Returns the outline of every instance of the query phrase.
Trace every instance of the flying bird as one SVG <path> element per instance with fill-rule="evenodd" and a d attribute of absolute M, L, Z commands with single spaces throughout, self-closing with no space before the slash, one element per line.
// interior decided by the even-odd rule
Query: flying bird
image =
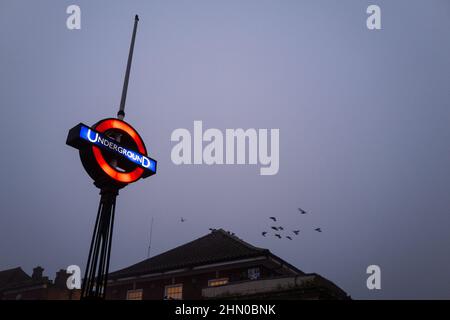
<path fill-rule="evenodd" d="M 269 219 L 273 220 L 275 222 L 278 220 L 274 217 L 269 217 Z"/>
<path fill-rule="evenodd" d="M 186 221 L 182 216 L 180 220 L 181 222 L 185 222 Z"/>
<path fill-rule="evenodd" d="M 262 231 L 262 236 L 264 236 L 265 237 L 267 233 L 265 230 L 263 233 Z"/>
<path fill-rule="evenodd" d="M 292 238 L 290 236 L 286 236 L 287 239 L 292 240 Z"/>
<path fill-rule="evenodd" d="M 321 228 L 315 228 L 314 230 L 318 232 L 322 232 Z"/>
<path fill-rule="evenodd" d="M 281 235 L 277 234 L 274 235 L 280 239 L 282 238 Z"/>
<path fill-rule="evenodd" d="M 299 212 L 302 214 L 306 214 L 307 212 L 301 208 L 298 208 Z"/>
<path fill-rule="evenodd" d="M 279 230 L 283 230 L 285 229 L 281 226 L 279 226 L 278 228 Z"/>
<path fill-rule="evenodd" d="M 272 229 L 278 231 L 278 228 L 274 226 L 271 226 Z"/>
<path fill-rule="evenodd" d="M 298 235 L 300 231 L 301 230 L 293 230 L 293 233 L 296 235 Z"/>

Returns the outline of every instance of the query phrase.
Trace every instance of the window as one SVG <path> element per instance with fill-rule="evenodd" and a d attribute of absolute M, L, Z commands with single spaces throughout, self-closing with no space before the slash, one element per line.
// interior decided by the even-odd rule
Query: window
<path fill-rule="evenodd" d="M 220 278 L 218 279 L 213 279 L 208 281 L 208 286 L 211 287 L 220 286 L 228 284 L 229 279 L 227 278 Z"/>
<path fill-rule="evenodd" d="M 181 300 L 182 298 L 183 285 L 181 284 L 177 284 L 175 285 L 169 285 L 165 287 L 165 299 L 174 300 Z"/>
<path fill-rule="evenodd" d="M 257 266 L 256 268 L 252 268 L 248 269 L 248 278 L 251 280 L 256 280 L 260 278 L 260 270 Z"/>
<path fill-rule="evenodd" d="M 142 300 L 143 295 L 143 291 L 142 289 L 139 289 L 135 290 L 129 290 L 127 291 L 127 295 L 126 299 L 129 300 Z"/>

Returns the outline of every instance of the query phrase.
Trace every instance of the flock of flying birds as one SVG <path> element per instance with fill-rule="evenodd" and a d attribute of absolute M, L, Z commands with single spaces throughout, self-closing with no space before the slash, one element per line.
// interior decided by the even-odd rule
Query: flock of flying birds
<path fill-rule="evenodd" d="M 273 216 L 268 218 L 273 221 L 272 226 L 269 227 L 273 230 L 273 235 L 279 239 L 285 238 L 291 240 L 293 240 L 293 236 L 297 236 L 301 233 L 299 229 L 295 230 L 292 230 L 292 233 L 288 232 L 288 235 L 284 235 L 282 234 L 285 230 L 286 229 L 282 226 L 275 226 L 273 225 L 276 221 L 277 223 L 277 218 Z M 308 213 L 308 212 L 302 209 L 303 208 L 298 208 L 299 213 L 303 215 Z M 264 231 L 260 234 L 264 237 L 266 237 L 269 233 L 269 231 Z M 315 227 L 314 231 L 321 233 L 322 231 L 320 227 Z M 181 216 L 180 221 L 180 222 L 184 222 L 187 220 Z M 217 229 L 211 228 L 208 230 L 213 231 Z"/>
<path fill-rule="evenodd" d="M 293 236 L 297 236 L 300 234 L 300 230 L 293 230 L 286 235 L 281 234 L 286 230 L 283 226 L 275 226 L 274 223 L 277 222 L 277 218 L 272 216 L 268 218 L 273 221 L 272 225 L 270 227 L 273 231 L 273 235 L 279 239 L 285 238 L 291 240 L 293 240 Z M 303 208 L 298 208 L 299 213 L 303 215 L 308 213 L 308 212 L 302 209 Z M 266 237 L 269 233 L 269 231 L 264 231 L 260 234 L 264 237 Z M 320 233 L 322 231 L 320 227 L 318 227 L 314 228 L 315 231 Z"/>

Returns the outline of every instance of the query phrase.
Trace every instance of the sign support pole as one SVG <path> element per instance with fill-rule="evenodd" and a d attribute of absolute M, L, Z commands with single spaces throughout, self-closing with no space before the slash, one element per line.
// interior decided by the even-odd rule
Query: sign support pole
<path fill-rule="evenodd" d="M 139 19 L 138 15 L 135 15 L 135 18 L 133 32 L 130 47 L 125 76 L 121 99 L 120 106 L 119 110 L 117 114 L 118 119 L 123 120 L 125 116 L 125 112 L 124 112 L 127 94 L 130 72 L 132 61 L 133 54 L 134 50 L 135 39 L 137 30 L 137 27 Z"/>
<path fill-rule="evenodd" d="M 101 196 L 95 225 L 90 247 L 89 255 L 82 288 L 82 299 L 104 299 L 107 285 L 109 268 L 113 230 L 115 212 L 116 200 L 118 193 L 118 188 L 107 186 L 103 186 L 100 193 Z"/>
<path fill-rule="evenodd" d="M 101 197 L 98 209 L 96 221 L 90 247 L 88 259 L 86 267 L 81 296 L 82 299 L 105 299 L 108 277 L 115 211 L 116 200 L 120 187 L 108 182 L 94 183 L 101 191 L 100 193 Z M 120 107 L 117 115 L 118 119 L 123 120 L 125 115 L 125 106 L 128 86 L 134 48 L 137 26 L 139 19 L 138 15 L 135 15 L 134 25 L 127 64 L 122 93 Z M 112 164 L 116 166 L 117 160 L 112 158 Z M 114 138 L 120 143 L 120 135 Z"/>

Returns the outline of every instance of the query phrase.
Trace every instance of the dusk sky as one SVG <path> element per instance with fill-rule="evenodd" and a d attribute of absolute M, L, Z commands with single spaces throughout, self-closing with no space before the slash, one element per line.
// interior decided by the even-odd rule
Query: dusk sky
<path fill-rule="evenodd" d="M 101 119 L 117 115 L 135 13 L 140 17 L 124 119 L 140 132 L 151 157 L 158 160 L 158 174 L 123 188 L 118 197 L 110 268 L 111 272 L 146 259 L 151 220 L 154 216 L 152 256 L 207 234 L 210 228 L 223 228 L 255 246 L 266 248 L 303 271 L 318 273 L 337 284 L 355 299 L 450 298 L 450 4 L 449 0 L 391 1 L 373 0 L 319 1 L 315 0 L 165 1 L 34 1 L 0 0 L 0 89 L 2 152 L 0 171 L 0 270 L 21 266 L 29 274 L 37 264 L 45 268 L 44 274 L 53 279 L 56 271 L 76 263 L 84 272 L 100 194 L 83 168 L 77 151 L 65 144 L 68 130 L 80 122 L 91 125 Z M 201 120 L 205 129 L 280 129 L 280 161 L 278 175 L 260 175 L 260 165 L 176 165 L 171 161 L 172 131 L 184 127 L 192 133 L 195 120 Z M 291 241 L 260 234 L 271 227 L 270 216 L 275 216 L 287 230 L 301 229 L 300 235 Z M 366 289 L 366 267 L 373 264 L 380 266 L 382 290 Z M 382 30 L 368 30 L 366 8 L 373 3 L 381 7 Z M 73 3 L 81 7 L 81 30 L 68 30 L 66 8 Z M 309 213 L 301 216 L 296 208 L 302 207 Z"/>

